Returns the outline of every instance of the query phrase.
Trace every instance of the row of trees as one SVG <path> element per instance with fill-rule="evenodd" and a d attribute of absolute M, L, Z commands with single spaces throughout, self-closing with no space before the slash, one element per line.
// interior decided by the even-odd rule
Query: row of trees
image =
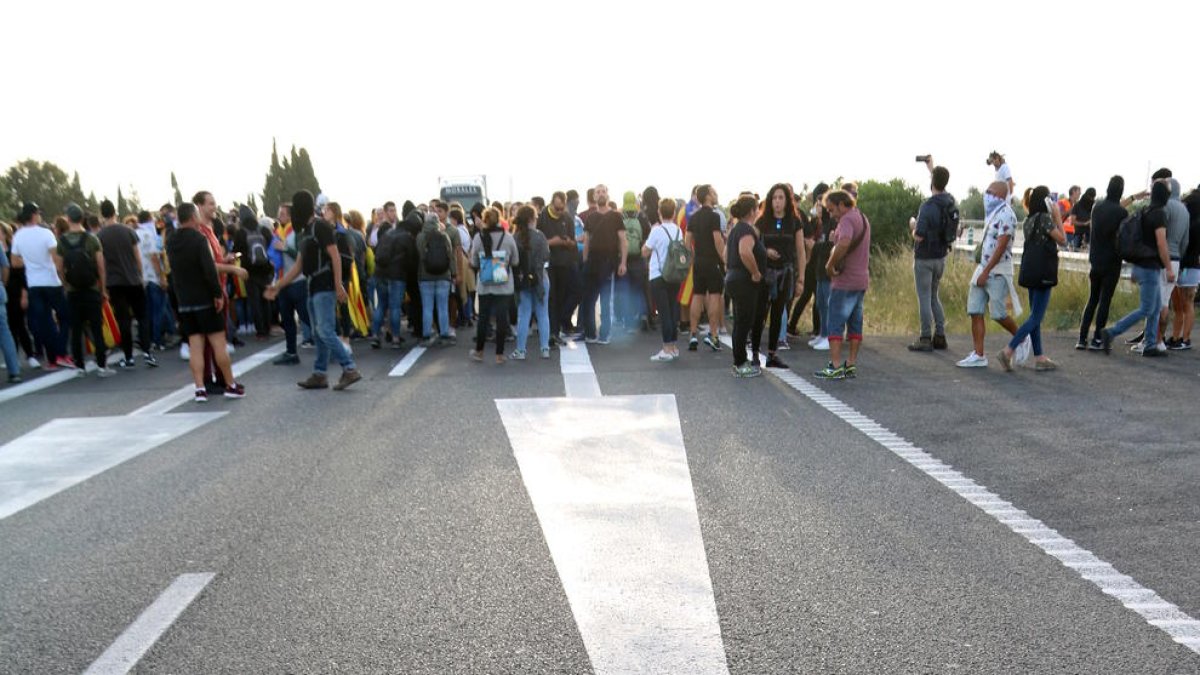
<path fill-rule="evenodd" d="M 101 200 L 111 198 L 106 195 L 98 199 L 93 191 L 84 194 L 78 171 L 68 175 L 67 171 L 51 162 L 26 159 L 10 167 L 0 178 L 0 220 L 15 219 L 24 201 L 35 201 L 48 216 L 61 215 L 68 203 L 74 202 L 88 212 L 98 213 Z M 273 216 L 281 203 L 290 201 L 292 194 L 301 189 L 307 189 L 317 194 L 320 188 L 310 156 L 306 149 L 292 146 L 289 156 L 285 156 L 281 162 L 273 140 L 271 160 L 261 195 L 250 193 L 244 202 L 236 201 L 234 205 L 246 204 L 257 212 L 260 199 L 265 213 Z M 127 196 L 122 186 L 118 186 L 114 201 L 119 217 L 136 214 L 144 208 L 140 196 L 132 186 Z M 175 173 L 171 171 L 170 178 L 173 203 L 178 204 L 184 201 Z"/>

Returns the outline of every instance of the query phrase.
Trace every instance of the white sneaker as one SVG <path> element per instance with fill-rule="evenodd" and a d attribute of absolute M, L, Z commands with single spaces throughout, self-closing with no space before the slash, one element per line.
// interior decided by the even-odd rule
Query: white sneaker
<path fill-rule="evenodd" d="M 1144 340 L 1143 342 L 1139 342 L 1132 345 L 1130 349 L 1131 352 L 1139 354 L 1143 352 Z"/>
<path fill-rule="evenodd" d="M 27 361 L 27 364 L 29 368 L 34 370 L 41 369 L 41 365 L 36 358 L 30 356 Z"/>
<path fill-rule="evenodd" d="M 229 343 L 227 343 L 226 348 L 227 354 L 232 355 L 236 352 L 236 350 L 233 344 Z"/>
<path fill-rule="evenodd" d="M 84 369 L 85 373 L 93 373 L 98 371 L 99 369 L 97 365 L 94 361 L 90 360 L 85 360 Z"/>
<path fill-rule="evenodd" d="M 649 359 L 653 362 L 669 362 L 675 360 L 673 355 L 662 350 L 661 350 Z"/>
<path fill-rule="evenodd" d="M 1168 351 L 1168 348 L 1165 342 L 1160 341 L 1157 346 L 1158 351 Z"/>
<path fill-rule="evenodd" d="M 828 351 L 830 347 L 828 338 L 821 338 L 812 345 L 813 349 L 817 351 Z"/>
<path fill-rule="evenodd" d="M 1024 365 L 1029 359 L 1032 353 L 1032 341 L 1031 337 L 1027 336 L 1014 352 L 1014 363 L 1021 365 Z"/>
<path fill-rule="evenodd" d="M 186 361 L 190 360 L 190 350 L 189 343 L 185 342 L 181 344 L 180 352 L 180 356 L 181 360 Z"/>
<path fill-rule="evenodd" d="M 956 365 L 963 368 L 973 368 L 977 367 L 984 368 L 988 367 L 988 360 L 986 356 L 982 356 L 973 352 L 965 358 L 959 361 Z"/>
<path fill-rule="evenodd" d="M 107 378 L 116 375 L 116 371 L 115 371 L 106 367 L 104 368 L 99 368 L 95 371 L 97 376 L 101 378 Z"/>
<path fill-rule="evenodd" d="M 810 348 L 815 346 L 822 338 L 818 336 L 810 338 L 807 342 L 807 344 Z"/>

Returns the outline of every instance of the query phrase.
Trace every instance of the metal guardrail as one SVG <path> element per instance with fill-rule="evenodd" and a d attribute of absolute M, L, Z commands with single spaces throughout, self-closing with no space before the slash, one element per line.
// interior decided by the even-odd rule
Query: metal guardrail
<path fill-rule="evenodd" d="M 972 255 L 977 244 L 982 240 L 984 221 L 968 220 L 962 221 L 963 233 L 956 242 L 954 248 L 958 252 Z M 1060 270 L 1087 274 L 1090 270 L 1090 264 L 1087 252 L 1059 251 L 1059 264 Z M 1023 249 L 1023 233 L 1019 227 L 1014 235 L 1013 252 L 1014 264 L 1019 265 Z M 1122 270 L 1122 278 L 1129 279 L 1131 275 L 1130 264 L 1124 264 Z"/>

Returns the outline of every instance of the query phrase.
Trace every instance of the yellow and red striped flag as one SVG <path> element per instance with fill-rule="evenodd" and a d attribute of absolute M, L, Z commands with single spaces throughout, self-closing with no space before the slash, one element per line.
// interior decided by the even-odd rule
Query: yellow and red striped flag
<path fill-rule="evenodd" d="M 370 323 L 367 313 L 366 305 L 357 271 L 357 265 L 351 263 L 350 268 L 351 281 L 348 294 L 349 313 L 351 322 L 354 328 L 363 336 L 368 335 L 370 328 Z"/>

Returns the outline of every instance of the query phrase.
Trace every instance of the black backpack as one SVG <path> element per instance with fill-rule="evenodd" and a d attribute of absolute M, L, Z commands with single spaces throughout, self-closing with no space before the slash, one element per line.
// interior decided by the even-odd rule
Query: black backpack
<path fill-rule="evenodd" d="M 449 245 L 446 234 L 440 231 L 427 233 L 423 254 L 424 265 L 426 273 L 432 275 L 441 275 L 446 273 L 451 269 Z"/>
<path fill-rule="evenodd" d="M 1157 259 L 1157 250 L 1150 247 L 1142 241 L 1143 231 L 1143 220 L 1150 207 L 1146 207 L 1130 214 L 1119 226 L 1117 238 L 1117 251 L 1120 258 L 1124 261 L 1136 264 Z"/>
<path fill-rule="evenodd" d="M 941 235 L 944 246 L 948 249 L 952 247 L 959 234 L 960 220 L 960 214 L 955 201 L 951 198 L 950 204 L 941 208 L 942 224 L 942 230 Z"/>
<path fill-rule="evenodd" d="M 247 263 L 250 268 L 263 268 L 272 265 L 267 255 L 266 245 L 266 239 L 260 227 L 247 233 L 247 245 L 249 252 L 249 259 Z"/>
<path fill-rule="evenodd" d="M 71 238 L 64 236 L 62 240 L 65 250 L 63 261 L 66 281 L 75 290 L 91 289 L 98 282 L 98 271 L 94 256 L 87 253 L 86 244 L 89 235 L 83 234 L 75 239 L 76 244 L 71 245 Z"/>

